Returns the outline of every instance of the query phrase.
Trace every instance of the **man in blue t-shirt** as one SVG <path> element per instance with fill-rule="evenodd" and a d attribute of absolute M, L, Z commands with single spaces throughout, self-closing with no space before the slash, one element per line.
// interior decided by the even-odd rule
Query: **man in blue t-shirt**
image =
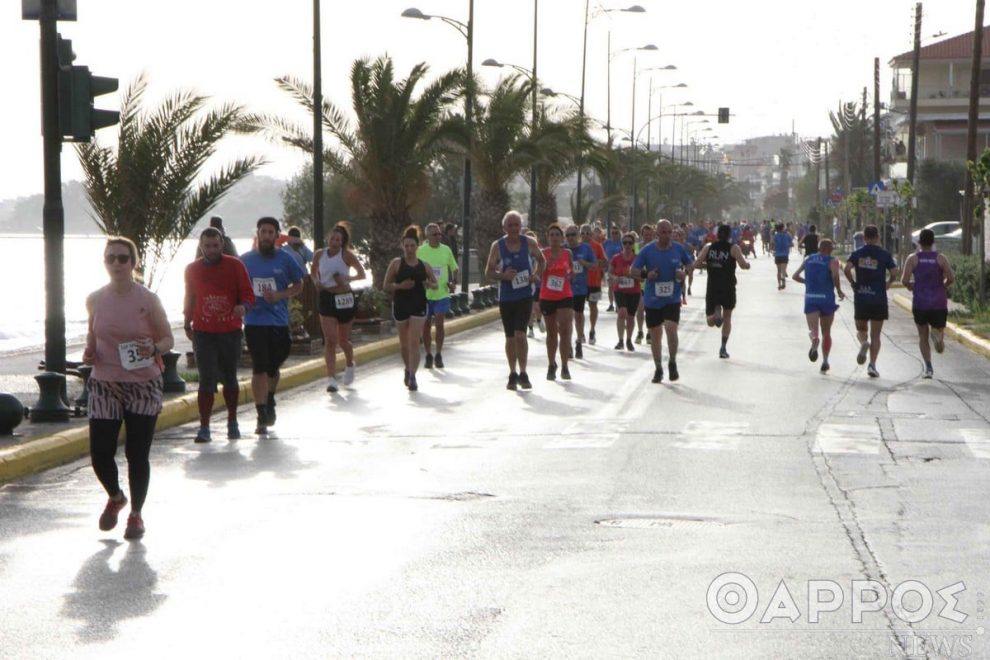
<path fill-rule="evenodd" d="M 855 323 L 860 347 L 856 362 L 861 365 L 866 361 L 867 352 L 869 352 L 869 363 L 867 372 L 870 377 L 875 378 L 879 376 L 876 366 L 883 323 L 888 317 L 887 290 L 897 277 L 897 265 L 891 253 L 879 246 L 880 236 L 878 227 L 870 225 L 865 228 L 863 233 L 865 244 L 850 255 L 843 271 L 854 291 Z M 855 269 L 855 279 L 851 273 Z"/>
<path fill-rule="evenodd" d="M 783 223 L 778 223 L 775 228 L 773 238 L 774 259 L 777 269 L 778 290 L 782 290 L 786 287 L 787 273 L 787 267 L 790 251 L 793 244 L 793 239 L 791 235 L 785 228 Z"/>
<path fill-rule="evenodd" d="M 280 375 L 280 367 L 288 356 L 291 346 L 289 327 L 288 299 L 301 293 L 306 272 L 291 255 L 274 246 L 280 227 L 279 222 L 273 217 L 263 217 L 257 221 L 257 248 L 240 257 L 246 268 L 257 301 L 244 317 L 244 335 L 252 360 L 252 391 L 258 414 L 256 434 L 266 434 L 268 426 L 274 425 L 276 418 L 274 396 Z"/>
<path fill-rule="evenodd" d="M 663 378 L 662 357 L 662 331 L 666 331 L 669 355 L 668 369 L 671 382 L 679 379 L 676 361 L 678 338 L 677 331 L 680 315 L 682 283 L 690 271 L 693 260 L 686 248 L 673 242 L 673 225 L 667 220 L 661 220 L 656 227 L 656 241 L 643 246 L 630 267 L 639 271 L 639 276 L 644 282 L 644 303 L 646 324 L 650 335 L 651 348 L 655 365 L 654 383 L 661 383 Z"/>
<path fill-rule="evenodd" d="M 620 229 L 617 225 L 612 225 L 609 230 L 608 238 L 602 243 L 606 256 L 607 262 L 611 263 L 612 258 L 617 254 L 622 252 L 621 238 L 622 234 Z M 614 304 L 614 293 L 610 283 L 608 292 L 609 300 L 609 305 L 607 311 L 611 312 L 615 311 Z"/>
<path fill-rule="evenodd" d="M 582 346 L 585 340 L 584 329 L 584 318 L 585 304 L 588 298 L 589 290 L 587 269 L 595 267 L 598 263 L 592 247 L 587 243 L 581 242 L 579 238 L 579 226 L 571 225 L 565 231 L 566 247 L 572 254 L 573 277 L 571 281 L 571 287 L 573 295 L 573 314 L 576 340 L 574 358 L 583 360 L 583 351 Z"/>

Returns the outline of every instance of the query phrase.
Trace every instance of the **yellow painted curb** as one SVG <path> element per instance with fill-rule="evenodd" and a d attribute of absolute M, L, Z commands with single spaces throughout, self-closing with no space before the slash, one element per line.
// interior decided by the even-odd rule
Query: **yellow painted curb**
<path fill-rule="evenodd" d="M 947 322 L 945 333 L 946 336 L 954 339 L 970 350 L 990 360 L 990 341 L 952 322 Z M 903 309 L 910 313 L 912 308 L 912 301 L 903 295 L 898 294 L 894 294 L 893 298 L 896 304 Z"/>
<path fill-rule="evenodd" d="M 58 465 L 77 460 L 89 453 L 89 435 L 87 427 L 77 427 L 56 432 L 0 451 L 0 484 Z M 196 391 L 166 400 L 157 421 L 156 432 L 196 420 L 199 416 Z M 324 377 L 326 373 L 324 358 L 318 357 L 282 370 L 279 386 L 283 390 L 304 385 Z M 445 328 L 447 337 L 494 322 L 500 317 L 497 307 L 446 321 Z M 354 353 L 356 363 L 365 364 L 399 352 L 398 336 L 388 338 L 356 347 Z M 240 381 L 240 404 L 253 401 L 250 378 Z M 224 406 L 222 397 L 217 397 L 213 411 L 223 410 Z M 342 370 L 344 359 L 342 355 L 338 357 L 337 367 Z"/>

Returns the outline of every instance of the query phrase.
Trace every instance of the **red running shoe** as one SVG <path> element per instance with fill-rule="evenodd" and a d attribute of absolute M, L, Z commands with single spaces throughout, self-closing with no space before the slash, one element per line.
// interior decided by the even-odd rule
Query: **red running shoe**
<path fill-rule="evenodd" d="M 117 524 L 119 512 L 127 505 L 128 501 L 126 497 L 122 494 L 121 498 L 117 500 L 110 498 L 107 503 L 103 512 L 99 520 L 99 529 L 103 531 L 108 531 L 113 529 Z"/>
<path fill-rule="evenodd" d="M 142 538 L 145 532 L 145 528 L 140 514 L 132 514 L 128 516 L 127 525 L 124 535 L 124 538 L 128 540 L 134 540 Z"/>

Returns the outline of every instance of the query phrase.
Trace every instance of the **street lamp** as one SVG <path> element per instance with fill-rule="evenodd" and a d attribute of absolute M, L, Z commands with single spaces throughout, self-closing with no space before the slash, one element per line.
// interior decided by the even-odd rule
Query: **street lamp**
<path fill-rule="evenodd" d="M 637 68 L 638 58 L 634 56 L 633 66 L 632 85 L 631 113 L 630 136 L 635 132 L 636 89 L 636 81 L 638 77 Z M 630 228 L 636 225 L 637 220 L 636 217 L 638 209 L 638 188 L 636 178 L 633 176 L 632 187 L 633 185 L 632 208 L 630 218 Z M 662 67 L 653 67 L 646 69 L 639 73 L 644 73 L 648 71 L 669 71 L 678 69 L 675 65 L 670 64 Z M 642 50 L 656 50 L 655 45 L 654 47 L 646 46 Z M 635 140 L 631 140 L 632 149 L 635 150 L 636 146 Z M 652 96 L 652 74 L 650 84 L 651 85 L 650 96 Z M 646 150 L 649 152 L 649 145 Z M 648 108 L 648 117 L 650 112 Z"/>
<path fill-rule="evenodd" d="M 474 0 L 468 0 L 468 22 L 466 23 L 444 16 L 425 14 L 417 8 L 408 8 L 401 13 L 401 17 L 423 20 L 437 18 L 456 29 L 467 41 L 467 76 L 465 92 L 465 120 L 470 132 L 472 117 L 474 83 L 473 78 L 473 28 Z M 470 237 L 471 191 L 472 184 L 471 175 L 470 145 L 465 156 L 463 171 L 462 232 L 462 291 L 468 293 L 470 284 Z"/>
<path fill-rule="evenodd" d="M 682 115 L 676 112 L 671 113 L 672 120 L 671 141 L 671 161 L 674 162 L 675 160 L 676 129 L 677 117 Z M 695 105 L 690 100 L 685 102 L 676 104 L 672 104 L 661 108 L 661 113 L 664 108 L 672 108 L 674 109 L 686 107 L 692 107 Z"/>
<path fill-rule="evenodd" d="M 684 155 L 685 138 L 690 135 L 689 130 L 690 126 L 697 123 L 709 123 L 709 119 L 682 120 L 681 125 L 681 163 L 682 165 L 690 161 Z M 691 113 L 687 116 L 700 115 L 704 115 L 703 111 L 699 110 L 694 113 Z"/>

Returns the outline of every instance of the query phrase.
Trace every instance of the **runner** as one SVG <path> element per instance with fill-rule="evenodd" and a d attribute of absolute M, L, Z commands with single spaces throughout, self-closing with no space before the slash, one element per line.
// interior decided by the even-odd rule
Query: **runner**
<path fill-rule="evenodd" d="M 736 304 L 736 277 L 735 270 L 737 265 L 744 270 L 748 270 L 750 265 L 743 255 L 740 246 L 730 243 L 731 229 L 729 225 L 723 224 L 717 228 L 717 241 L 704 246 L 694 263 L 694 268 L 705 267 L 708 273 L 706 293 L 706 314 L 708 327 L 721 327 L 721 345 L 718 358 L 728 359 L 727 344 L 731 331 L 732 314 Z"/>
<path fill-rule="evenodd" d="M 435 290 L 438 286 L 433 270 L 417 257 L 417 250 L 420 244 L 420 229 L 413 225 L 404 230 L 401 245 L 403 256 L 395 258 L 390 262 L 384 278 L 383 289 L 393 294 L 393 317 L 396 323 L 404 366 L 404 383 L 410 391 L 417 391 L 416 371 L 419 365 L 419 345 L 428 312 L 427 289 Z"/>
<path fill-rule="evenodd" d="M 612 225 L 609 230 L 609 235 L 608 239 L 604 241 L 603 246 L 607 260 L 610 264 L 613 257 L 623 251 L 622 240 L 622 233 L 618 226 Z M 611 312 L 615 311 L 615 304 L 614 293 L 609 280 L 609 305 L 606 311 Z"/>
<path fill-rule="evenodd" d="M 119 512 L 127 505 L 128 499 L 120 488 L 115 458 L 121 426 L 125 426 L 125 453 L 128 464 L 128 481 L 132 500 L 124 539 L 140 539 L 145 533 L 142 511 L 150 480 L 150 451 L 157 419 L 162 407 L 163 393 L 161 355 L 173 348 L 174 340 L 166 314 L 158 296 L 134 280 L 138 252 L 133 242 L 122 237 L 108 237 L 104 252 L 104 261 L 111 283 L 87 296 L 88 330 L 82 362 L 94 366 L 88 381 L 89 401 L 88 408 L 90 453 L 93 469 L 109 497 L 99 521 L 99 529 L 107 532 L 116 526 Z"/>
<path fill-rule="evenodd" d="M 535 339 L 534 324 L 538 326 L 541 334 L 545 334 L 546 330 L 539 304 L 539 298 L 540 282 L 539 278 L 535 278 L 531 287 L 533 291 L 533 298 L 532 309 L 529 321 L 527 337 Z M 538 243 L 538 238 L 535 232 L 531 229 L 527 229 L 524 234 Z M 529 256 L 530 268 L 530 272 L 535 272 L 535 258 L 532 252 Z"/>
<path fill-rule="evenodd" d="M 777 270 L 777 274 L 778 290 L 782 290 L 786 287 L 787 271 L 787 266 L 789 258 L 789 253 L 793 244 L 793 240 L 790 234 L 786 231 L 782 223 L 778 223 L 775 228 L 773 236 L 774 252 L 774 259 Z"/>
<path fill-rule="evenodd" d="M 362 280 L 366 277 L 365 269 L 350 248 L 350 225 L 342 221 L 331 229 L 326 238 L 327 246 L 317 251 L 312 261 L 310 276 L 319 291 L 319 312 L 325 347 L 324 355 L 328 378 L 327 392 L 334 393 L 339 390 L 336 374 L 336 351 L 339 344 L 345 358 L 345 371 L 342 381 L 344 385 L 350 385 L 354 381 L 355 369 L 353 345 L 350 340 L 352 325 L 356 310 L 356 300 L 350 282 Z M 355 275 L 350 274 L 353 268 Z"/>
<path fill-rule="evenodd" d="M 291 255 L 275 248 L 275 241 L 280 229 L 279 221 L 271 217 L 261 217 L 256 224 L 257 248 L 241 256 L 251 280 L 256 302 L 245 316 L 245 338 L 252 360 L 252 390 L 257 412 L 256 434 L 264 436 L 276 421 L 275 395 L 280 375 L 280 367 L 288 356 L 291 346 L 289 330 L 288 299 L 302 292 L 302 281 L 306 274 Z"/>
<path fill-rule="evenodd" d="M 598 304 L 601 299 L 601 293 L 604 279 L 603 275 L 608 266 L 608 261 L 602 243 L 594 239 L 594 234 L 591 225 L 583 224 L 580 230 L 581 239 L 584 244 L 590 246 L 595 257 L 593 266 L 587 270 L 588 290 L 588 300 L 590 327 L 588 339 L 590 345 L 596 345 L 596 335 L 595 330 L 599 314 Z"/>
<path fill-rule="evenodd" d="M 610 262 L 610 290 L 615 289 L 615 301 L 618 311 L 616 323 L 618 338 L 615 350 L 622 350 L 624 346 L 630 352 L 634 351 L 632 335 L 636 313 L 642 296 L 642 290 L 637 271 L 633 271 L 632 265 L 636 256 L 635 249 L 635 235 L 631 232 L 624 235 L 621 240 L 622 252 L 613 256 Z"/>
<path fill-rule="evenodd" d="M 681 288 L 693 261 L 685 250 L 677 247 L 672 241 L 673 227 L 669 220 L 660 220 L 656 228 L 656 241 L 643 246 L 633 263 L 632 268 L 639 270 L 639 276 L 645 281 L 644 302 L 646 313 L 646 324 L 651 336 L 651 348 L 655 366 L 655 372 L 652 383 L 660 383 L 663 379 L 661 338 L 666 332 L 669 354 L 668 369 L 670 381 L 677 381 L 679 377 L 676 361 L 678 342 L 677 330 L 680 317 Z"/>
<path fill-rule="evenodd" d="M 944 350 L 944 331 L 947 322 L 948 306 L 947 288 L 956 280 L 949 259 L 934 250 L 935 236 L 931 229 L 922 229 L 918 240 L 919 250 L 906 259 L 902 281 L 905 287 L 912 292 L 912 311 L 919 337 L 919 347 L 925 364 L 924 379 L 933 378 L 933 370 L 929 340 L 930 335 L 936 351 L 941 354 Z"/>
<path fill-rule="evenodd" d="M 817 232 L 817 228 L 815 225 L 811 225 L 808 232 L 802 240 L 801 244 L 805 257 L 809 256 L 819 251 L 819 242 L 820 238 Z"/>
<path fill-rule="evenodd" d="M 531 390 L 531 383 L 526 371 L 528 354 L 527 324 L 531 314 L 533 293 L 532 284 L 540 275 L 545 264 L 543 256 L 535 240 L 521 235 L 522 223 L 521 215 L 515 211 L 508 211 L 503 218 L 502 225 L 505 235 L 492 243 L 486 265 L 485 276 L 490 280 L 499 280 L 499 307 L 505 338 L 505 351 L 510 370 L 507 389 L 515 390 L 519 387 Z M 531 266 L 530 255 L 534 258 L 536 265 L 535 269 Z"/>
<path fill-rule="evenodd" d="M 880 238 L 879 230 L 874 224 L 864 228 L 865 246 L 854 251 L 848 258 L 844 272 L 854 291 L 855 321 L 860 348 L 857 357 L 857 363 L 863 365 L 869 352 L 868 375 L 872 378 L 880 377 L 876 365 L 880 348 L 883 323 L 888 317 L 887 290 L 897 278 L 897 265 L 890 252 L 879 246 Z M 855 268 L 855 280 L 851 274 Z"/>
<path fill-rule="evenodd" d="M 237 410 L 240 388 L 237 376 L 237 368 L 242 349 L 242 321 L 248 308 L 255 304 L 255 297 L 243 261 L 223 253 L 223 235 L 216 227 L 208 227 L 200 233 L 199 252 L 204 256 L 190 264 L 185 268 L 184 333 L 191 340 L 199 376 L 197 400 L 200 424 L 195 441 L 200 443 L 211 442 L 209 421 L 213 410 L 218 379 L 222 384 L 227 416 L 227 439 L 235 440 L 241 438 L 237 418 Z"/>
<path fill-rule="evenodd" d="M 456 290 L 456 281 L 459 273 L 457 263 L 449 247 L 441 242 L 441 229 L 439 224 L 431 223 L 426 226 L 427 241 L 417 249 L 417 256 L 432 270 L 438 285 L 436 289 L 427 290 L 428 311 L 426 322 L 424 326 L 422 339 L 425 350 L 425 368 L 430 369 L 435 365 L 439 369 L 445 368 L 442 353 L 445 336 L 445 315 L 450 312 L 451 304 L 450 295 Z M 436 355 L 431 355 L 431 328 L 436 325 Z"/>
<path fill-rule="evenodd" d="M 760 232 L 762 250 L 765 255 L 770 255 L 771 251 L 770 247 L 771 241 L 771 226 L 765 219 L 761 225 Z"/>
<path fill-rule="evenodd" d="M 673 231 L 672 239 L 675 244 L 683 249 L 691 258 L 693 263 L 695 254 L 686 243 L 686 234 L 683 226 L 674 226 Z M 687 296 L 690 292 L 690 288 L 693 281 L 693 268 L 688 272 L 687 287 L 681 287 L 681 305 L 688 305 Z"/>
<path fill-rule="evenodd" d="M 566 247 L 571 252 L 573 276 L 570 283 L 570 287 L 573 294 L 573 316 L 576 333 L 576 339 L 574 355 L 575 359 L 583 359 L 583 353 L 582 346 L 585 341 L 584 326 L 585 319 L 584 314 L 585 303 L 589 295 L 588 270 L 597 264 L 597 259 L 593 250 L 588 244 L 579 242 L 579 230 L 577 226 L 571 225 L 563 232 L 566 239 Z"/>
<path fill-rule="evenodd" d="M 640 300 L 636 314 L 637 332 L 635 343 L 642 344 L 644 338 L 645 302 L 645 290 L 648 283 L 643 279 L 641 285 L 643 293 Z M 636 248 L 637 255 L 642 248 L 654 242 L 656 235 L 654 226 L 649 224 L 644 224 L 640 229 L 640 241 Z M 646 340 L 649 345 L 652 335 L 647 335 Z"/>
<path fill-rule="evenodd" d="M 571 279 L 576 279 L 573 270 L 573 251 L 566 249 L 563 245 L 564 234 L 559 224 L 553 223 L 547 229 L 548 247 L 543 250 L 546 268 L 543 274 L 540 295 L 540 304 L 547 328 L 546 346 L 548 358 L 547 380 L 556 380 L 557 366 L 554 355 L 559 349 L 561 378 L 567 381 L 571 378 L 568 367 L 571 349 L 570 344 L 574 298 Z M 574 233 L 568 242 L 578 243 Z M 576 231 L 575 227 L 569 227 L 567 232 Z"/>
<path fill-rule="evenodd" d="M 838 261 L 831 256 L 833 244 L 831 240 L 823 239 L 819 246 L 819 252 L 806 257 L 793 276 L 794 281 L 805 284 L 805 299 L 804 310 L 809 330 L 811 345 L 808 355 L 812 362 L 817 362 L 819 341 L 821 341 L 823 360 L 820 370 L 822 374 L 826 374 L 830 367 L 828 360 L 832 343 L 830 331 L 838 305 L 834 302 L 836 291 L 840 300 L 845 299 L 840 280 Z M 806 272 L 807 278 L 802 277 L 802 272 Z"/>

